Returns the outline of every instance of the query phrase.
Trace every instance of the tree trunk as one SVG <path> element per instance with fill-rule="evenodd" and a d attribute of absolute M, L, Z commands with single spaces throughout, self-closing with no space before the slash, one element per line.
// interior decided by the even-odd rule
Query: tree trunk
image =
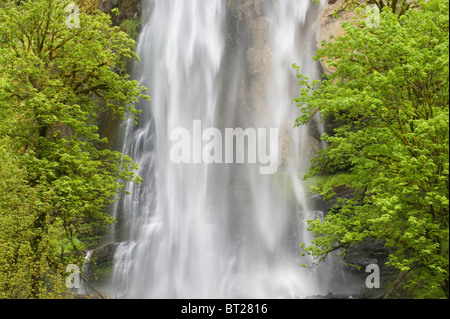
<path fill-rule="evenodd" d="M 383 299 L 388 299 L 391 294 L 398 286 L 404 278 L 406 276 L 406 272 L 402 271 L 391 285 L 387 290 L 384 295 Z"/>

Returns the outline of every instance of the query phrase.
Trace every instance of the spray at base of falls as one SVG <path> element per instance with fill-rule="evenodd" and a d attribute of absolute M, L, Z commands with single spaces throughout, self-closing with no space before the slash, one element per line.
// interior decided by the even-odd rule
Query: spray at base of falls
<path fill-rule="evenodd" d="M 309 210 L 307 197 L 301 182 L 302 175 L 307 170 L 311 156 L 311 131 L 308 127 L 292 128 L 299 113 L 291 99 L 300 91 L 291 64 L 297 62 L 310 77 L 319 78 L 318 66 L 311 60 L 316 48 L 312 24 L 315 20 L 317 8 L 307 0 L 257 1 L 251 17 L 233 17 L 226 0 L 154 0 L 138 41 L 137 52 L 141 60 L 135 67 L 134 76 L 149 89 L 152 101 L 137 105 L 142 111 L 137 126 L 130 120 L 121 124 L 118 150 L 129 155 L 140 165 L 138 173 L 143 179 L 142 184 L 130 184 L 126 187 L 130 194 L 114 205 L 113 214 L 119 221 L 115 241 L 119 242 L 115 252 L 112 277 L 104 290 L 120 298 L 278 298 L 328 293 L 328 277 L 331 272 L 327 266 L 305 270 L 298 265 L 311 262 L 300 257 L 299 244 L 311 240 L 305 220 L 320 217 L 321 213 Z M 169 154 L 172 148 L 171 133 L 178 128 L 191 129 L 193 121 L 200 121 L 204 127 L 214 128 L 225 135 L 226 128 L 278 129 L 277 169 L 275 174 L 259 175 L 259 166 L 250 161 L 227 163 L 175 163 Z"/>

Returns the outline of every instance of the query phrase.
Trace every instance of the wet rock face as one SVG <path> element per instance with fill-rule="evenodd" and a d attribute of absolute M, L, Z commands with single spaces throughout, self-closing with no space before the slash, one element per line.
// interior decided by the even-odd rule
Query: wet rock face
<path fill-rule="evenodd" d="M 142 19 L 144 15 L 143 4 L 143 0 L 98 0 L 98 7 L 100 11 L 110 15 L 112 22 L 114 26 L 120 26 L 124 21 L 129 20 L 138 21 Z M 107 137 L 109 142 L 105 145 L 100 145 L 100 147 L 104 147 L 110 149 L 114 147 L 115 135 L 117 131 L 120 121 L 119 119 L 114 117 L 108 109 L 104 108 L 97 116 L 96 124 L 99 128 L 99 132 L 102 137 Z M 117 15 L 112 12 L 113 9 L 119 9 L 119 14 Z M 138 32 L 141 25 L 138 25 L 135 30 Z"/>
<path fill-rule="evenodd" d="M 111 243 L 95 248 L 92 252 L 89 260 L 84 266 L 84 272 L 83 277 L 91 284 L 83 288 L 88 292 L 96 294 L 97 292 L 95 289 L 96 285 L 98 287 L 106 283 L 110 276 L 112 270 L 113 262 L 116 250 L 120 243 Z M 80 294 L 80 299 L 82 296 Z"/>
<path fill-rule="evenodd" d="M 268 24 L 263 12 L 264 0 L 246 0 L 242 1 L 232 0 L 227 1 L 228 20 L 227 22 L 229 35 L 236 47 L 236 49 L 241 51 L 235 53 L 243 55 L 246 60 L 245 69 L 241 69 L 231 77 L 240 77 L 245 87 L 241 92 L 239 99 L 240 104 L 248 106 L 249 113 L 247 116 L 257 121 L 263 116 L 261 106 L 266 104 L 265 98 L 266 78 L 265 74 L 271 65 L 271 55 L 268 34 Z"/>
<path fill-rule="evenodd" d="M 111 261 L 114 257 L 115 252 L 119 243 L 111 243 L 99 247 L 93 250 L 91 257 L 91 259 L 95 260 L 99 262 L 107 262 Z"/>
<path fill-rule="evenodd" d="M 272 20 L 271 10 L 277 11 L 277 0 L 227 0 L 227 29 L 228 34 L 227 49 L 227 61 L 246 61 L 241 65 L 237 67 L 231 63 L 225 72 L 229 78 L 226 82 L 233 83 L 237 81 L 241 84 L 237 96 L 237 100 L 231 102 L 242 106 L 240 116 L 245 123 L 252 123 L 256 126 L 267 121 L 268 109 L 273 107 L 273 102 L 269 102 L 267 92 L 270 88 L 270 84 L 277 71 L 274 67 L 274 49 L 270 37 L 271 28 L 270 24 Z M 292 144 L 291 135 L 293 124 L 296 118 L 292 116 L 292 121 L 288 121 L 280 126 L 279 136 L 281 145 L 280 152 L 280 165 L 284 164 L 291 160 L 296 146 Z M 316 155 L 321 146 L 320 133 L 317 126 L 312 123 L 309 128 L 302 147 L 302 157 L 295 161 L 304 162 Z M 291 88 L 295 93 L 298 87 L 294 80 Z M 299 36 L 305 31 L 299 28 Z M 221 118 L 226 118 L 228 114 L 224 114 Z M 228 97 L 224 97 L 225 102 Z"/>
<path fill-rule="evenodd" d="M 391 271 L 393 270 L 383 265 L 387 262 L 390 251 L 389 247 L 385 247 L 385 243 L 383 241 L 372 239 L 368 239 L 362 243 L 354 246 L 349 249 L 346 256 L 346 260 L 349 264 L 356 265 L 360 267 L 366 267 L 371 264 L 375 264 L 379 266 L 381 270 L 387 271 Z"/>
<path fill-rule="evenodd" d="M 116 26 L 120 25 L 124 20 L 137 20 L 141 18 L 142 12 L 142 0 L 99 0 L 99 10 L 105 13 L 110 14 L 113 24 Z M 117 15 L 111 12 L 115 8 L 119 9 L 119 14 Z"/>

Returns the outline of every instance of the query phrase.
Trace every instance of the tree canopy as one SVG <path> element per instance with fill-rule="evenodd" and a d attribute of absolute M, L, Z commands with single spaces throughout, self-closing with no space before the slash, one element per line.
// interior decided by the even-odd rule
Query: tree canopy
<path fill-rule="evenodd" d="M 135 42 L 117 27 L 113 27 L 109 16 L 98 11 L 89 15 L 77 11 L 76 21 L 66 9 L 71 1 L 64 0 L 41 0 L 37 1 L 3 1 L 0 5 L 0 139 L 2 143 L 2 158 L 9 159 L 1 165 L 7 184 L 2 184 L 2 190 L 7 189 L 8 198 L 1 198 L 1 222 L 10 225 L 11 232 L 2 233 L 2 240 L 7 236 L 16 234 L 17 229 L 27 229 L 26 233 L 19 235 L 17 243 L 21 248 L 11 248 L 11 254 L 4 254 L 2 245 L 0 273 L 6 272 L 8 278 L 8 267 L 19 267 L 26 259 L 35 266 L 31 270 L 30 284 L 22 286 L 21 297 L 45 297 L 53 288 L 46 281 L 49 273 L 60 273 L 69 263 L 79 261 L 81 250 L 96 242 L 96 237 L 113 219 L 105 213 L 105 206 L 119 196 L 125 181 L 140 181 L 134 172 L 136 166 L 129 157 L 101 146 L 108 141 L 98 133 L 97 116 L 101 110 L 108 109 L 115 117 L 138 116 L 133 104 L 140 99 L 147 98 L 144 87 L 140 87 L 137 81 L 131 80 L 126 71 L 126 63 L 138 58 L 134 52 Z M 8 293 L 8 284 L 0 274 L 0 290 Z M 27 255 L 21 258 L 16 254 L 22 251 Z M 18 212 L 18 202 L 24 203 Z"/>
<path fill-rule="evenodd" d="M 364 18 L 344 25 L 345 34 L 329 43 L 324 43 L 314 59 L 323 59 L 337 71 L 321 81 L 311 81 L 300 73 L 300 68 L 295 65 L 302 93 L 295 100 L 302 113 L 295 125 L 304 125 L 319 111 L 324 119 L 332 119 L 336 124 L 333 132 L 322 136 L 328 146 L 314 159 L 307 177 L 345 170 L 352 173 L 347 185 L 355 189 L 353 198 L 340 200 L 322 220 L 309 221 L 309 229 L 317 236 L 311 245 L 302 244 L 305 254 L 311 254 L 318 263 L 332 252 L 341 251 L 344 257 L 347 249 L 368 239 L 381 239 L 391 251 L 387 265 L 397 268 L 400 274 L 387 291 L 387 295 L 414 297 L 448 297 L 449 285 L 448 231 L 449 217 L 449 90 L 449 11 L 448 0 L 432 0 L 427 3 L 421 3 L 418 9 L 410 9 L 400 16 L 387 7 L 380 12 L 380 27 L 368 27 Z M 331 184 L 326 184 L 318 191 L 328 199 L 335 195 Z"/>

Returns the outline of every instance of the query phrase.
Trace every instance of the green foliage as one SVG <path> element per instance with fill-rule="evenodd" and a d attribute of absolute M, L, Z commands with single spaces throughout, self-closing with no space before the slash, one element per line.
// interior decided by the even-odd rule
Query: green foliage
<path fill-rule="evenodd" d="M 307 189 L 311 191 L 315 191 L 319 189 L 328 188 L 332 188 L 345 185 L 351 188 L 351 184 L 354 179 L 353 173 L 345 172 L 338 172 L 340 173 L 332 174 L 316 175 L 309 178 L 305 180 L 305 185 Z"/>
<path fill-rule="evenodd" d="M 54 234 L 56 230 L 53 226 L 48 233 L 40 232 L 41 240 L 37 249 L 40 253 L 36 255 L 32 246 L 37 234 L 32 225 L 37 216 L 44 210 L 48 208 L 46 204 L 42 203 L 39 195 L 40 189 L 31 187 L 26 179 L 27 175 L 25 170 L 20 167 L 20 162 L 17 157 L 11 154 L 4 147 L 0 145 L 0 270 L 0 298 L 29 298 L 32 284 L 32 272 L 46 274 L 47 285 L 40 287 L 38 294 L 39 298 L 57 298 L 69 294 L 60 275 L 62 265 L 56 264 L 50 265 L 58 253 L 57 248 L 49 235 L 53 233 L 53 238 L 58 238 Z"/>
<path fill-rule="evenodd" d="M 138 34 L 137 29 L 137 28 L 140 24 L 142 22 L 138 20 L 128 19 L 126 20 L 124 20 L 120 25 L 120 29 L 124 32 L 128 34 L 130 38 L 135 39 L 136 39 Z"/>
<path fill-rule="evenodd" d="M 342 125 L 334 129 L 333 134 L 322 136 L 329 145 L 313 161 L 308 178 L 325 171 L 332 172 L 351 166 L 349 184 L 356 189 L 354 198 L 341 200 L 329 213 L 323 222 L 316 220 L 308 223 L 316 238 L 310 246 L 301 246 L 319 262 L 333 251 L 343 250 L 368 238 L 382 239 L 392 250 L 388 263 L 402 273 L 401 289 L 410 297 L 448 297 L 449 175 L 449 91 L 449 67 L 448 0 L 432 0 L 417 10 L 409 10 L 399 17 L 386 7 L 381 13 L 379 28 L 366 27 L 363 18 L 357 25 L 345 24 L 345 34 L 333 43 L 326 44 L 317 52 L 316 59 L 323 59 L 336 68 L 336 72 L 322 81 L 311 81 L 298 72 L 301 88 L 300 96 L 294 100 L 303 110 L 295 125 L 304 125 L 319 110 L 324 117 L 334 116 Z M 328 198 L 334 194 L 327 182 L 320 190 Z"/>
<path fill-rule="evenodd" d="M 65 0 L 22 1 L 20 5 L 8 0 L 0 8 L 0 136 L 5 145 L 5 151 L 13 155 L 14 160 L 10 166 L 21 172 L 16 179 L 11 179 L 11 185 L 27 185 L 23 194 L 33 205 L 23 207 L 24 218 L 30 233 L 22 238 L 21 245 L 29 245 L 31 262 L 36 265 L 43 257 L 48 267 L 36 267 L 30 270 L 31 283 L 28 291 L 31 297 L 41 297 L 50 272 L 58 274 L 67 264 L 82 260 L 81 250 L 95 243 L 98 235 L 112 221 L 111 217 L 104 213 L 106 205 L 117 198 L 126 181 L 140 182 L 134 171 L 137 167 L 128 156 L 100 147 L 108 141 L 99 135 L 95 121 L 97 113 L 107 107 L 116 117 L 123 118 L 129 114 L 136 117 L 138 113 L 133 103 L 145 97 L 145 88 L 140 88 L 138 82 L 130 80 L 125 69 L 127 61 L 138 58 L 133 51 L 135 42 L 117 27 L 112 27 L 109 16 L 98 12 L 94 15 L 79 14 L 80 21 L 78 29 L 68 27 L 65 9 L 70 2 Z"/>
<path fill-rule="evenodd" d="M 79 7 L 80 11 L 84 12 L 85 13 L 92 14 L 97 10 L 99 9 L 99 0 L 74 0 L 74 4 L 75 2 Z"/>
<path fill-rule="evenodd" d="M 366 6 L 376 6 L 381 12 L 385 8 L 389 8 L 392 12 L 398 16 L 404 15 L 408 9 L 412 8 L 416 8 L 419 1 L 399 0 L 343 0 L 341 5 L 334 14 L 338 14 L 339 11 L 346 10 L 354 10 L 358 8 L 364 8 L 364 10 Z M 313 0 L 317 3 L 321 2 L 318 0 Z"/>

